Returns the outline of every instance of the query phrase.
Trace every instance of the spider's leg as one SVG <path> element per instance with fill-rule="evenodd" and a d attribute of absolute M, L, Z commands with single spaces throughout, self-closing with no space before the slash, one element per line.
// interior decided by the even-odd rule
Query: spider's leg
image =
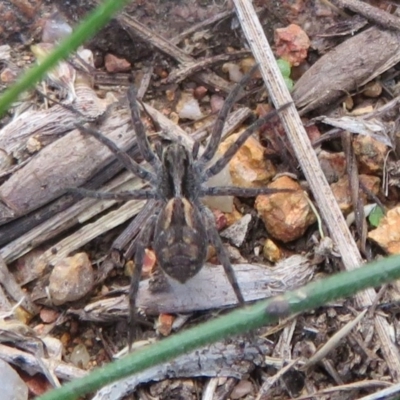
<path fill-rule="evenodd" d="M 226 275 L 234 291 L 240 305 L 244 304 L 245 302 L 244 298 L 238 284 L 235 273 L 233 269 L 230 261 L 218 232 L 215 225 L 215 221 L 213 216 L 210 210 L 206 207 L 200 204 L 197 205 L 201 210 L 206 224 L 207 232 L 209 238 L 211 242 L 214 246 L 219 260 L 223 266 Z"/>
<path fill-rule="evenodd" d="M 139 200 L 143 200 L 154 199 L 156 195 L 154 192 L 148 189 L 141 189 L 129 191 L 113 192 L 107 192 L 92 190 L 81 188 L 71 188 L 67 191 L 74 194 L 78 194 L 84 197 L 94 198 L 104 200 L 115 200 L 120 201 Z"/>
<path fill-rule="evenodd" d="M 155 181 L 155 175 L 141 166 L 132 159 L 126 152 L 122 150 L 111 140 L 102 134 L 101 132 L 78 123 L 76 125 L 81 132 L 89 134 L 101 143 L 105 145 L 117 158 L 124 166 L 128 170 L 141 179 L 148 181 Z"/>
<path fill-rule="evenodd" d="M 205 150 L 197 162 L 201 165 L 205 165 L 213 158 L 216 153 L 218 146 L 220 142 L 224 124 L 228 114 L 234 103 L 241 89 L 248 83 L 258 66 L 256 65 L 251 68 L 251 69 L 241 80 L 228 95 L 219 113 L 211 133 L 210 138 Z"/>
<path fill-rule="evenodd" d="M 160 165 L 160 161 L 156 154 L 152 150 L 146 134 L 145 129 L 140 117 L 140 112 L 136 95 L 136 90 L 132 85 L 128 90 L 127 96 L 130 106 L 132 122 L 136 133 L 138 145 L 140 150 L 140 152 L 145 160 L 157 170 Z"/>
<path fill-rule="evenodd" d="M 201 192 L 201 196 L 226 196 L 249 197 L 255 197 L 262 194 L 270 194 L 286 192 L 293 192 L 296 190 L 290 189 L 284 189 L 261 187 L 263 188 L 248 188 L 233 186 L 218 186 L 216 187 L 206 187 L 202 188 Z"/>
<path fill-rule="evenodd" d="M 279 115 L 279 112 L 288 107 L 291 103 L 287 103 L 280 107 L 279 109 L 272 111 L 261 118 L 260 118 L 254 123 L 239 135 L 235 142 L 230 146 L 222 157 L 206 170 L 204 180 L 208 180 L 212 176 L 218 174 L 230 161 L 245 142 L 252 134 L 263 126 L 268 120 L 277 115 Z"/>
<path fill-rule="evenodd" d="M 145 250 L 150 243 L 153 235 L 157 216 L 157 213 L 156 213 L 150 217 L 140 233 L 137 240 L 135 259 L 135 266 L 131 280 L 129 295 L 129 308 L 128 331 L 128 337 L 129 351 L 131 351 L 131 346 L 137 335 L 137 322 L 136 299 L 138 291 L 145 254 Z"/>

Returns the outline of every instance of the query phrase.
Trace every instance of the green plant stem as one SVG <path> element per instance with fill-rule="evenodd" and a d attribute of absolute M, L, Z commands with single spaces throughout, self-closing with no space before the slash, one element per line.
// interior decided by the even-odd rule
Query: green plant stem
<path fill-rule="evenodd" d="M 276 321 L 279 316 L 294 314 L 318 307 L 330 301 L 352 295 L 363 289 L 380 285 L 400 278 L 400 256 L 394 256 L 348 272 L 344 272 L 309 284 L 299 289 L 235 311 L 160 341 L 142 349 L 122 359 L 94 371 L 86 377 L 71 382 L 42 396 L 37 400 L 72 400 L 80 396 L 98 389 L 112 382 L 174 358 L 182 354 L 229 336 L 245 332 Z"/>
<path fill-rule="evenodd" d="M 39 64 L 26 71 L 20 79 L 8 89 L 3 94 L 0 98 L 0 117 L 4 114 L 21 93 L 31 87 L 44 76 L 44 74 L 57 64 L 61 60 L 65 58 L 79 47 L 84 42 L 91 37 L 103 26 L 110 20 L 112 16 L 126 4 L 130 0 L 107 0 L 100 5 L 75 29 L 73 33 L 69 36 L 47 57 Z"/>

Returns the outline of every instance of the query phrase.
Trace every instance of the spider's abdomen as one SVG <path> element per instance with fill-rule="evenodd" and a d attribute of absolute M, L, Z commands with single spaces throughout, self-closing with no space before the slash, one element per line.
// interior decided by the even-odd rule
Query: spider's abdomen
<path fill-rule="evenodd" d="M 198 209 L 185 198 L 176 197 L 171 199 L 159 214 L 156 225 L 153 244 L 157 259 L 164 272 L 172 278 L 182 283 L 184 283 L 198 273 L 205 261 L 207 252 L 207 234 Z"/>

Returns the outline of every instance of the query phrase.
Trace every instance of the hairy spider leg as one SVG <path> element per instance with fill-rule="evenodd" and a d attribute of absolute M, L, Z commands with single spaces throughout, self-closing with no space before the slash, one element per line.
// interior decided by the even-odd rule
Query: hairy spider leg
<path fill-rule="evenodd" d="M 238 284 L 234 270 L 225 249 L 221 239 L 215 225 L 215 220 L 213 215 L 209 209 L 205 206 L 198 202 L 197 206 L 198 206 L 202 213 L 207 230 L 207 234 L 211 242 L 214 246 L 217 254 L 217 256 L 223 267 L 226 275 L 232 287 L 240 305 L 244 305 L 245 301 L 240 288 Z"/>
<path fill-rule="evenodd" d="M 126 152 L 122 150 L 111 140 L 104 135 L 99 131 L 81 124 L 77 123 L 76 126 L 82 133 L 85 133 L 90 135 L 108 148 L 118 159 L 123 164 L 125 168 L 139 178 L 149 182 L 154 182 L 156 179 L 155 175 L 151 172 L 144 168 L 133 160 Z"/>
<path fill-rule="evenodd" d="M 224 124 L 228 114 L 232 107 L 238 95 L 241 90 L 250 80 L 253 74 L 258 66 L 254 65 L 250 70 L 241 80 L 228 95 L 223 105 L 213 126 L 212 132 L 207 146 L 205 150 L 200 157 L 198 161 L 202 165 L 206 165 L 215 155 L 217 151 L 220 142 Z"/>
<path fill-rule="evenodd" d="M 145 254 L 145 250 L 150 244 L 154 233 L 155 225 L 157 218 L 158 210 L 156 209 L 154 214 L 150 217 L 139 234 L 137 242 L 135 257 L 135 266 L 131 280 L 131 283 L 129 293 L 129 314 L 128 325 L 129 329 L 128 336 L 129 351 L 131 351 L 131 347 L 133 342 L 137 336 L 138 331 L 137 322 L 136 301 Z"/>
<path fill-rule="evenodd" d="M 254 123 L 239 135 L 235 141 L 227 150 L 223 156 L 207 169 L 205 175 L 204 173 L 203 182 L 207 181 L 210 177 L 215 175 L 219 173 L 230 161 L 238 151 L 245 142 L 251 135 L 265 124 L 268 120 L 277 115 L 283 110 L 287 108 L 292 102 L 285 104 L 278 109 L 271 112 L 260 118 Z"/>
<path fill-rule="evenodd" d="M 84 197 L 93 198 L 103 200 L 115 200 L 119 201 L 142 200 L 147 200 L 157 198 L 155 192 L 149 189 L 139 189 L 130 191 L 112 192 L 106 192 L 81 188 L 69 188 L 68 191 L 75 194 L 78 194 Z"/>
<path fill-rule="evenodd" d="M 202 188 L 201 192 L 201 196 L 226 196 L 249 197 L 255 197 L 261 194 L 270 194 L 286 192 L 293 192 L 296 190 L 290 189 L 283 189 L 262 187 L 258 188 L 247 188 L 235 186 L 218 186 L 216 187 L 206 187 Z"/>
<path fill-rule="evenodd" d="M 128 90 L 127 96 L 130 106 L 132 122 L 136 133 L 137 139 L 138 144 L 140 152 L 145 160 L 156 170 L 161 166 L 161 162 L 156 153 L 154 153 L 151 147 L 146 134 L 145 129 L 141 120 L 140 116 L 140 112 L 137 100 L 136 93 L 136 89 L 132 85 Z"/>
<path fill-rule="evenodd" d="M 154 182 L 156 179 L 155 175 L 134 161 L 126 152 L 122 150 L 112 141 L 101 133 L 101 132 L 77 123 L 76 126 L 82 133 L 85 133 L 93 137 L 108 148 L 124 166 L 126 169 L 139 178 L 149 182 Z M 140 200 L 152 199 L 156 197 L 155 192 L 150 189 L 141 189 L 116 193 L 96 191 L 97 190 L 90 190 L 82 188 L 71 188 L 67 191 L 86 197 L 107 200 L 127 201 L 135 199 Z"/>

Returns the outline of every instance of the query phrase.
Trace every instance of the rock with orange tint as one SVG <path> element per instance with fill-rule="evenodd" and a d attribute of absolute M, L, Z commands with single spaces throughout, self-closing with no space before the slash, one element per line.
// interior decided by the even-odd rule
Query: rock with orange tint
<path fill-rule="evenodd" d="M 199 86 L 195 88 L 193 94 L 196 99 L 199 100 L 203 99 L 207 93 L 207 88 L 203 86 Z"/>
<path fill-rule="evenodd" d="M 321 138 L 322 135 L 319 129 L 316 124 L 309 124 L 311 125 L 306 125 L 305 128 L 307 135 L 312 143 Z"/>
<path fill-rule="evenodd" d="M 337 182 L 339 178 L 343 177 L 346 173 L 346 161 L 345 157 L 344 152 L 328 152 L 324 150 L 321 150 L 318 155 L 318 159 L 320 163 L 322 169 L 326 178 L 329 183 Z"/>
<path fill-rule="evenodd" d="M 4 68 L 0 75 L 0 78 L 1 82 L 6 83 L 11 83 L 15 81 L 18 75 L 18 72 L 8 67 L 6 68 Z"/>
<path fill-rule="evenodd" d="M 43 395 L 45 393 L 53 388 L 51 384 L 49 382 L 44 375 L 38 374 L 33 375 L 35 376 L 31 376 L 27 374 L 21 374 L 24 380 L 26 385 L 28 386 L 29 390 L 35 397 Z"/>
<path fill-rule="evenodd" d="M 352 209 L 352 204 L 350 192 L 348 176 L 346 175 L 341 178 L 330 186 L 337 202 L 342 212 L 345 214 L 349 213 Z M 361 183 L 370 191 L 376 195 L 379 193 L 380 185 L 380 179 L 377 177 L 369 175 L 360 175 L 359 178 Z M 364 203 L 367 203 L 367 198 L 364 192 L 360 189 L 360 195 Z"/>
<path fill-rule="evenodd" d="M 269 160 L 265 160 L 263 147 L 254 137 L 250 137 L 242 146 L 233 158 L 229 164 L 229 169 L 233 184 L 242 187 L 263 187 L 269 182 L 276 173 L 276 169 Z M 222 155 L 229 148 L 239 135 L 239 134 L 231 135 L 231 136 L 219 145 L 219 151 Z"/>
<path fill-rule="evenodd" d="M 227 226 L 227 218 L 224 213 L 217 209 L 213 210 L 212 209 L 213 216 L 214 214 L 215 224 L 218 231 L 219 231 L 223 229 Z"/>
<path fill-rule="evenodd" d="M 243 215 L 234 207 L 232 211 L 232 212 L 224 214 L 226 218 L 226 226 L 229 226 L 233 224 L 242 218 Z"/>
<path fill-rule="evenodd" d="M 293 66 L 298 66 L 306 59 L 308 54 L 308 50 L 310 46 L 310 41 L 306 33 L 298 25 L 292 24 L 284 28 L 280 28 L 276 29 L 274 38 L 276 47 L 276 52 L 277 56 L 289 62 Z"/>
<path fill-rule="evenodd" d="M 374 98 L 378 97 L 381 95 L 383 88 L 381 84 L 377 81 L 373 81 L 366 84 L 364 89 L 362 93 L 363 93 L 364 96 Z"/>
<path fill-rule="evenodd" d="M 131 70 L 131 64 L 125 59 L 117 57 L 111 54 L 106 54 L 105 59 L 105 66 L 106 70 L 110 73 L 127 72 Z"/>
<path fill-rule="evenodd" d="M 68 302 L 75 301 L 85 296 L 92 289 L 94 282 L 94 275 L 91 263 L 86 253 L 78 253 L 71 257 L 66 258 L 56 264 L 51 272 L 49 280 L 49 291 L 52 301 L 56 305 L 60 305 Z"/>
<path fill-rule="evenodd" d="M 143 262 L 142 271 L 142 277 L 147 278 L 149 278 L 154 270 L 156 263 L 156 258 L 155 253 L 153 250 L 149 249 L 145 249 L 145 254 Z"/>
<path fill-rule="evenodd" d="M 369 136 L 361 135 L 357 135 L 354 139 L 353 144 L 354 152 L 356 156 L 359 163 L 359 169 L 360 173 L 369 174 L 374 174 L 381 173 L 383 169 L 384 163 L 385 158 L 388 151 L 388 147 L 379 141 Z"/>
<path fill-rule="evenodd" d="M 244 74 L 246 74 L 253 68 L 256 63 L 255 59 L 252 57 L 242 59 L 239 63 L 240 67 Z M 261 79 L 262 77 L 260 72 L 258 68 L 254 73 L 253 75 L 253 79 Z"/>
<path fill-rule="evenodd" d="M 267 260 L 271 262 L 275 262 L 279 261 L 282 257 L 282 252 L 280 248 L 270 239 L 266 239 L 263 248 L 263 255 Z"/>
<path fill-rule="evenodd" d="M 256 198 L 255 207 L 264 223 L 267 230 L 271 236 L 284 242 L 289 242 L 301 237 L 309 226 L 315 222 L 316 218 L 310 206 L 307 197 L 298 183 L 288 177 L 284 176 L 267 186 L 271 188 L 290 189 L 296 190 L 292 193 L 279 193 L 268 195 L 260 195 Z"/>
<path fill-rule="evenodd" d="M 40 312 L 40 318 L 44 323 L 48 324 L 52 323 L 58 318 L 60 314 L 58 311 L 48 308 L 44 307 Z"/>
<path fill-rule="evenodd" d="M 169 314 L 160 314 L 158 319 L 157 326 L 157 331 L 163 336 L 167 336 L 171 333 L 172 327 L 175 317 Z"/>
<path fill-rule="evenodd" d="M 390 255 L 396 254 L 400 254 L 400 206 L 397 206 L 389 211 L 385 217 L 381 221 L 378 227 L 368 233 L 368 238 L 375 242 Z"/>

